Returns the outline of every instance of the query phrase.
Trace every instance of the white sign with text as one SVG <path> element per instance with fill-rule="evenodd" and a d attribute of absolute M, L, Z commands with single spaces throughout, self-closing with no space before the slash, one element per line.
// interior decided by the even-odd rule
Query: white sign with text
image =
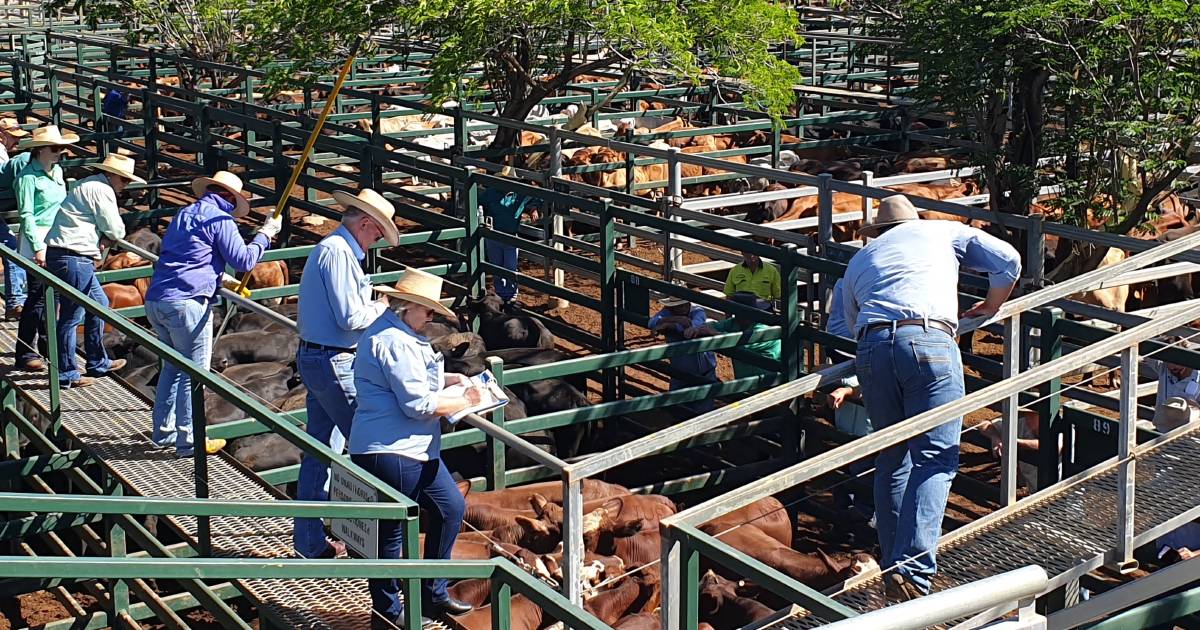
<path fill-rule="evenodd" d="M 379 522 L 375 519 L 336 519 L 331 519 L 332 533 L 356 553 L 365 558 L 378 558 Z M 379 502 L 378 492 L 346 471 L 342 466 L 335 463 L 331 465 L 331 477 L 329 489 L 330 501 L 359 502 Z"/>

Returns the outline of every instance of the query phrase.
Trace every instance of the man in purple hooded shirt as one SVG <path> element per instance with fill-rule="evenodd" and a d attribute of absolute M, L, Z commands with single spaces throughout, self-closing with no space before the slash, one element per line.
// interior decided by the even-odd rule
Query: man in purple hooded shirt
<path fill-rule="evenodd" d="M 268 219 L 249 244 L 243 242 L 234 219 L 249 213 L 249 206 L 239 178 L 231 173 L 220 171 L 211 177 L 200 177 L 192 182 L 192 188 L 199 200 L 176 213 L 163 238 L 162 249 L 145 300 L 146 314 L 159 339 L 204 368 L 209 368 L 212 344 L 211 306 L 227 264 L 240 272 L 248 272 L 258 263 L 281 227 L 280 219 Z M 178 457 L 191 457 L 193 449 L 191 378 L 167 360 L 159 377 L 153 414 L 153 440 L 162 447 L 174 444 Z M 210 440 L 203 446 L 210 455 L 223 448 L 224 440 Z"/>

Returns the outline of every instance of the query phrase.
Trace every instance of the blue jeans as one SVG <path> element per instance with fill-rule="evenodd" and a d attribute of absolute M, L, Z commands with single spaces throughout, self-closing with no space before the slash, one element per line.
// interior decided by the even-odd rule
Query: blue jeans
<path fill-rule="evenodd" d="M 297 353 L 297 364 L 300 376 L 306 387 L 307 431 L 314 439 L 327 445 L 336 453 L 343 453 L 356 407 L 356 392 L 353 380 L 353 368 L 354 354 L 308 348 L 302 345 Z M 328 500 L 329 466 L 305 453 L 300 465 L 296 499 L 300 500 L 319 501 Z M 311 558 L 321 555 L 328 548 L 322 520 L 318 518 L 296 518 L 294 525 L 294 547 L 300 555 Z"/>
<path fill-rule="evenodd" d="M 57 322 L 57 335 L 60 383 L 65 384 L 80 380 L 81 375 L 77 365 L 76 348 L 77 327 L 81 323 L 85 324 L 85 338 L 86 370 L 89 375 L 99 376 L 108 372 L 110 364 L 103 342 L 105 323 L 101 316 L 85 312 L 83 307 L 63 295 L 59 302 L 59 316 Z M 96 277 L 94 261 L 91 257 L 80 255 L 65 249 L 49 248 L 47 254 L 47 268 L 54 274 L 102 306 L 108 307 L 109 302 Z"/>
<path fill-rule="evenodd" d="M 351 456 L 354 462 L 418 503 L 427 519 L 427 529 L 424 544 L 424 560 L 450 559 L 454 543 L 461 528 L 466 507 L 464 498 L 441 460 L 435 459 L 425 462 L 409 459 L 393 454 L 359 454 Z M 368 580 L 373 609 L 389 619 L 399 616 L 403 609 L 398 600 L 399 581 L 395 579 Z M 403 527 L 400 521 L 379 521 L 379 558 L 384 559 L 399 559 L 402 553 Z M 422 583 L 422 603 L 438 603 L 448 600 L 447 579 L 424 579 Z"/>
<path fill-rule="evenodd" d="M 8 310 L 24 305 L 26 299 L 27 287 L 26 270 L 17 265 L 6 261 L 4 266 L 5 305 Z M 0 220 L 0 242 L 12 249 L 17 250 L 17 238 L 6 222 Z"/>
<path fill-rule="evenodd" d="M 211 304 L 208 300 L 187 300 L 174 302 L 146 301 L 145 308 L 147 317 L 159 339 L 203 368 L 209 369 L 212 348 Z M 193 450 L 192 390 L 190 377 L 169 361 L 165 361 L 157 385 L 153 417 L 153 441 L 160 446 L 175 444 L 177 454 L 182 457 L 191 455 Z"/>
<path fill-rule="evenodd" d="M 881 550 L 881 565 L 885 568 L 904 562 L 897 571 L 924 592 L 929 592 L 931 578 L 936 572 L 936 548 L 950 488 L 958 466 L 961 418 L 956 418 L 904 443 L 877 454 L 874 484 L 877 525 Z M 868 413 L 877 431 L 934 408 L 961 398 L 965 393 L 961 357 L 953 338 L 944 332 L 919 326 L 902 326 L 894 331 L 886 328 L 868 331 L 858 343 L 856 367 Z"/>
<path fill-rule="evenodd" d="M 494 241 L 485 239 L 485 256 L 488 263 L 505 268 L 515 273 L 518 267 L 518 248 Z M 514 299 L 518 292 L 518 286 L 515 280 L 500 274 L 493 274 L 494 288 L 496 294 L 506 302 Z"/>

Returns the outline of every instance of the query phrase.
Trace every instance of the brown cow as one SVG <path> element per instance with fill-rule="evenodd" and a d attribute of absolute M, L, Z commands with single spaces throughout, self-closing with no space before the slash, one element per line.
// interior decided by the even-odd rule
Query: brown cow
<path fill-rule="evenodd" d="M 152 261 L 143 258 L 137 254 L 132 252 L 119 252 L 108 256 L 102 264 L 101 269 L 106 271 L 109 270 L 118 270 L 146 266 L 152 264 Z"/>
<path fill-rule="evenodd" d="M 816 556 L 807 555 L 782 544 L 753 525 L 745 525 L 726 531 L 722 528 L 706 524 L 701 526 L 702 530 L 757 560 L 817 590 L 822 590 L 864 571 L 877 566 L 873 558 L 863 553 L 848 559 L 834 559 L 819 551 Z"/>
<path fill-rule="evenodd" d="M 247 287 L 251 289 L 258 289 L 282 287 L 288 285 L 289 275 L 285 261 L 272 261 L 260 262 L 251 271 Z"/>
<path fill-rule="evenodd" d="M 787 547 L 791 547 L 793 538 L 793 529 L 790 517 L 784 505 L 774 497 L 766 497 L 753 503 L 708 521 L 705 525 L 710 526 L 715 531 L 721 531 L 745 524 L 753 525 L 769 536 Z"/>
<path fill-rule="evenodd" d="M 522 595 L 514 595 L 510 602 L 510 630 L 537 630 L 543 626 L 543 613 L 542 608 Z M 490 605 L 477 607 L 467 614 L 451 617 L 462 630 L 492 630 L 492 618 Z"/>
<path fill-rule="evenodd" d="M 612 523 L 625 523 L 640 519 L 645 527 L 656 527 L 661 519 L 676 513 L 676 507 L 669 498 L 659 495 L 630 495 L 585 502 L 583 508 L 584 514 L 599 509 L 605 509 Z M 531 500 L 534 511 L 553 521 L 561 523 L 563 519 L 562 507 L 552 503 L 539 495 L 535 495 Z"/>
<path fill-rule="evenodd" d="M 661 626 L 660 615 L 652 613 L 636 613 L 638 614 L 628 615 L 619 620 L 613 627 L 616 630 L 660 630 Z"/>
<path fill-rule="evenodd" d="M 512 509 L 529 509 L 534 496 L 539 495 L 555 503 L 562 504 L 562 483 L 557 481 L 537 483 L 513 488 L 483 492 L 471 491 L 469 482 L 458 482 L 458 487 L 466 499 L 468 506 L 473 503 L 485 504 Z M 585 502 L 606 498 L 630 495 L 629 490 L 620 486 L 593 479 L 584 479 L 582 486 L 582 495 Z"/>
<path fill-rule="evenodd" d="M 450 586 L 448 590 L 451 597 L 456 600 L 466 603 L 477 608 L 486 605 L 490 599 L 491 583 L 489 579 L 483 578 L 481 579 L 470 579 L 460 581 Z"/>
<path fill-rule="evenodd" d="M 1129 285 L 1120 285 L 1088 291 L 1071 296 L 1072 299 L 1076 299 L 1082 302 L 1097 305 L 1109 309 L 1124 312 L 1130 291 Z M 1124 260 L 1128 256 L 1125 251 L 1115 248 L 1109 248 L 1105 256 L 1100 263 L 1097 268 L 1112 266 Z"/>
<path fill-rule="evenodd" d="M 737 584 L 709 570 L 701 578 L 699 585 L 699 612 L 702 619 L 712 625 L 715 630 L 731 630 L 753 624 L 772 615 L 774 611 L 767 606 L 755 600 L 740 596 L 737 592 Z"/>
<path fill-rule="evenodd" d="M 610 626 L 628 614 L 642 611 L 649 604 L 653 604 L 660 598 L 659 583 L 656 577 L 636 574 L 621 581 L 613 587 L 596 595 L 584 604 L 585 610 Z"/>
<path fill-rule="evenodd" d="M 144 303 L 142 295 L 135 286 L 116 283 L 109 283 L 102 285 L 102 289 L 107 297 L 110 304 L 110 308 L 115 309 L 140 306 Z"/>

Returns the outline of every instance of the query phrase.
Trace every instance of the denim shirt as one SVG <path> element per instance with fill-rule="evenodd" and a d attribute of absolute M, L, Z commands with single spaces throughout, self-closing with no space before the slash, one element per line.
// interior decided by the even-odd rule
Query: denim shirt
<path fill-rule="evenodd" d="M 220 277 L 228 264 L 239 272 L 248 272 L 258 263 L 269 246 L 269 241 L 265 235 L 258 233 L 248 245 L 244 243 L 232 215 L 233 205 L 214 193 L 206 193 L 196 202 L 180 210 L 173 218 L 162 240 L 161 256 L 156 263 L 150 286 L 145 297 L 145 301 L 183 301 L 193 299 L 208 299 L 216 295 Z"/>
<path fill-rule="evenodd" d="M 387 310 L 368 327 L 361 338 L 354 364 L 354 381 L 357 394 L 357 406 L 349 439 L 349 453 L 353 455 L 388 453 L 419 461 L 427 461 L 440 455 L 441 419 L 435 412 L 440 392 L 444 387 L 444 364 L 442 356 L 434 350 L 428 340 L 415 332 L 393 311 Z"/>
<path fill-rule="evenodd" d="M 372 284 L 360 265 L 366 254 L 344 225 L 340 227 L 321 241 L 308 256 L 300 282 L 297 327 L 301 339 L 321 345 L 351 349 L 357 345 L 362 333 L 386 308 L 383 304 L 372 300 Z"/>
<path fill-rule="evenodd" d="M 868 324 L 926 318 L 942 322 L 954 327 L 959 319 L 958 288 L 959 265 L 987 274 L 991 288 L 1012 285 L 1018 279 L 1021 267 L 1019 254 L 1011 245 L 978 229 L 955 222 L 938 220 L 915 220 L 898 225 L 869 243 L 852 258 L 844 275 L 843 304 L 846 320 L 858 335 Z"/>

